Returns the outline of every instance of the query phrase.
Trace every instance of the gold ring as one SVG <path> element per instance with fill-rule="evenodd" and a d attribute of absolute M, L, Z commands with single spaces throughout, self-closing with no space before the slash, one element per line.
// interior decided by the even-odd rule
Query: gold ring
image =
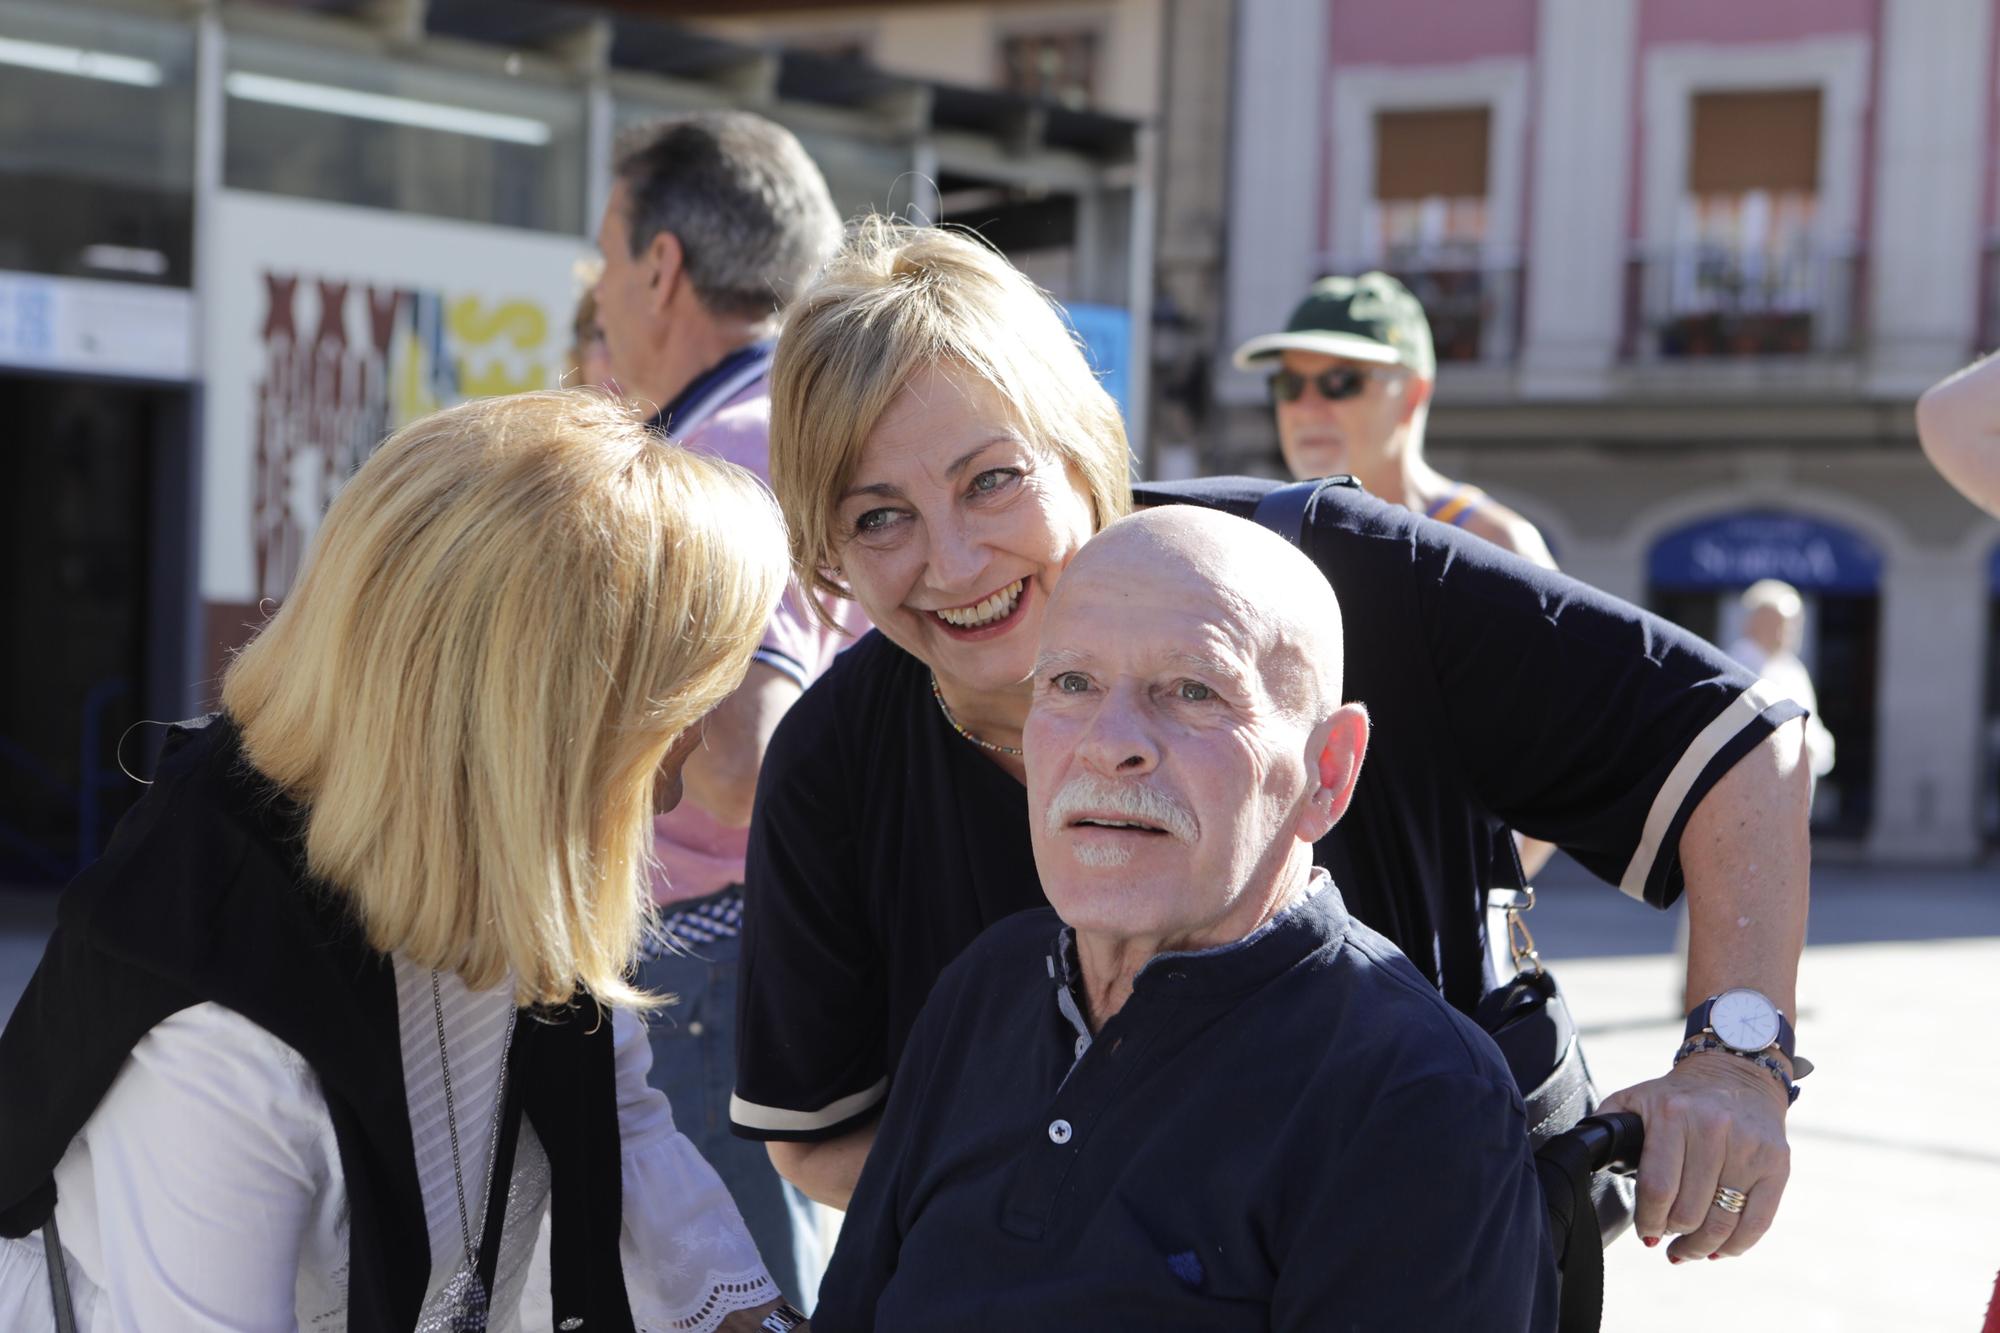
<path fill-rule="evenodd" d="M 1714 1197 L 1714 1205 L 1731 1214 L 1742 1214 L 1747 1203 L 1747 1193 L 1727 1187 L 1719 1187 Z"/>

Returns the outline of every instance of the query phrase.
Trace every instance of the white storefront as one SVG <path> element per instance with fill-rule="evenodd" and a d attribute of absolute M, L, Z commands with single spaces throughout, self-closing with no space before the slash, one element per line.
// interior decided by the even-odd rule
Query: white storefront
<path fill-rule="evenodd" d="M 211 702 L 219 666 L 285 591 L 320 515 L 346 476 L 390 430 L 449 402 L 558 384 L 618 132 L 661 115 L 732 105 L 756 110 L 792 127 L 821 166 L 841 210 L 934 213 L 953 190 L 1011 226 L 1023 262 L 1049 275 L 1109 372 L 1129 375 L 1132 410 L 1143 411 L 1145 360 L 1130 345 L 1144 320 L 1149 171 L 1133 121 L 989 92 L 974 95 L 856 63 L 734 43 L 641 19 L 502 0 L 355 7 L 347 18 L 276 6 L 192 6 L 168 0 L 0 0 L 0 403 L 17 429 L 0 514 L 13 548 L 0 594 L 9 640 L 0 657 L 0 881 L 58 879 L 93 853 L 130 791 L 119 766 L 144 756 L 119 744 L 138 719 L 188 716 Z"/>

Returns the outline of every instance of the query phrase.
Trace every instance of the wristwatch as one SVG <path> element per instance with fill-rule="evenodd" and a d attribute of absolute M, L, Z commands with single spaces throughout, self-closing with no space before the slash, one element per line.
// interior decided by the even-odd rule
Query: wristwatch
<path fill-rule="evenodd" d="M 1783 1013 L 1762 993 L 1750 988 L 1733 988 L 1705 999 L 1688 1017 L 1683 1037 L 1689 1041 L 1704 1033 L 1711 1033 L 1726 1051 L 1752 1058 L 1774 1046 L 1792 1062 L 1794 1077 L 1803 1078 L 1813 1067 L 1810 1061 L 1795 1054 L 1795 1033 Z"/>
<path fill-rule="evenodd" d="M 805 1324 L 806 1316 L 788 1303 L 781 1303 L 777 1308 L 768 1313 L 760 1323 L 759 1328 L 769 1333 L 789 1333 Z"/>

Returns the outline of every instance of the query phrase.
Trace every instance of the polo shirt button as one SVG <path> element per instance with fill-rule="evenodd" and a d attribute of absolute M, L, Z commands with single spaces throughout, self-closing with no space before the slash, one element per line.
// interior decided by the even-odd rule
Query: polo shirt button
<path fill-rule="evenodd" d="M 699 1020 L 691 1020 L 687 1025 L 687 1031 L 690 1036 L 700 1036 L 704 1030 L 703 1025 Z"/>
<path fill-rule="evenodd" d="M 1073 1131 L 1071 1125 L 1065 1119 L 1057 1119 L 1048 1126 L 1048 1135 L 1051 1141 L 1059 1146 L 1065 1144 L 1071 1139 Z"/>
<path fill-rule="evenodd" d="M 1090 1038 L 1086 1035 L 1079 1035 L 1074 1045 L 1075 1057 L 1081 1059 L 1090 1044 Z"/>

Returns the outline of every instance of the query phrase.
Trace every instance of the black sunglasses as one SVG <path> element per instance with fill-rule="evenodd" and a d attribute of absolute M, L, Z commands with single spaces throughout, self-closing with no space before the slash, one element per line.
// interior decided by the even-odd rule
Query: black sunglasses
<path fill-rule="evenodd" d="M 1312 384 L 1320 396 L 1329 401 L 1339 401 L 1353 397 L 1361 393 L 1374 372 L 1350 367 L 1336 367 L 1310 377 L 1283 368 L 1269 377 L 1270 392 L 1274 402 L 1295 403 L 1302 395 L 1307 384 Z"/>

